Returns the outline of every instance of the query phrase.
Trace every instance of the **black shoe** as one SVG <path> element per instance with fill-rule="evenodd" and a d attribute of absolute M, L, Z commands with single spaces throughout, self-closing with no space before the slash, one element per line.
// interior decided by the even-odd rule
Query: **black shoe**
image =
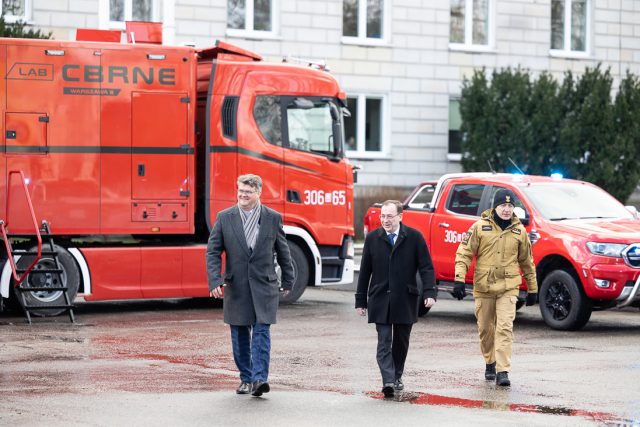
<path fill-rule="evenodd" d="M 485 375 L 485 379 L 491 381 L 495 380 L 496 378 L 496 362 L 491 363 L 493 364 L 486 364 Z"/>
<path fill-rule="evenodd" d="M 509 379 L 508 376 L 508 372 L 504 371 L 502 372 L 498 372 L 497 375 L 496 380 L 496 384 L 499 386 L 507 387 L 511 384 Z"/>
<path fill-rule="evenodd" d="M 393 397 L 394 395 L 394 383 L 387 383 L 383 385 L 382 392 L 385 398 Z"/>
<path fill-rule="evenodd" d="M 404 385 L 401 378 L 400 378 L 396 380 L 394 384 L 394 389 L 397 391 L 401 391 L 404 389 Z"/>
<path fill-rule="evenodd" d="M 270 387 L 268 383 L 260 380 L 257 381 L 253 383 L 253 387 L 252 396 L 256 396 L 256 397 L 260 396 L 264 393 L 268 393 L 270 391 Z"/>
<path fill-rule="evenodd" d="M 241 382 L 239 386 L 236 391 L 237 394 L 248 394 L 251 392 L 252 386 L 250 383 L 245 382 Z"/>

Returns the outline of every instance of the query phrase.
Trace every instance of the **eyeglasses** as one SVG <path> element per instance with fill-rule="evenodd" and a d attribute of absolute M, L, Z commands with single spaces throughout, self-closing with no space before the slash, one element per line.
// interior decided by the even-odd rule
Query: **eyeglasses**
<path fill-rule="evenodd" d="M 400 215 L 401 214 L 398 214 L 394 215 L 380 215 L 380 219 L 383 220 L 389 219 L 390 220 Z"/>
<path fill-rule="evenodd" d="M 238 189 L 238 193 L 244 195 L 251 195 L 256 193 L 256 191 L 254 190 L 244 190 Z"/>

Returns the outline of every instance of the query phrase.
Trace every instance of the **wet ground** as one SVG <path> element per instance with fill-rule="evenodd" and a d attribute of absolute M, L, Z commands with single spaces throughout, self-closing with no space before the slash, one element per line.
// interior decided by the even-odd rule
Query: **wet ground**
<path fill-rule="evenodd" d="M 231 354 L 228 328 L 222 322 L 222 309 L 211 300 L 192 300 L 80 304 L 76 311 L 77 323 L 72 325 L 66 317 L 38 319 L 29 327 L 22 318 L 0 314 L 0 425 L 35 425 L 58 426 L 93 425 L 390 425 L 640 425 L 640 313 L 636 311 L 608 311 L 594 313 L 591 322 L 581 332 L 560 332 L 547 329 L 536 307 L 522 309 L 518 314 L 510 388 L 500 389 L 483 379 L 484 362 L 480 356 L 471 301 L 444 299 L 414 327 L 404 380 L 407 390 L 394 399 L 382 400 L 375 357 L 376 329 L 354 313 L 352 292 L 309 288 L 297 304 L 281 307 L 278 324 L 272 328 L 271 392 L 262 398 L 234 395 L 238 380 Z"/>

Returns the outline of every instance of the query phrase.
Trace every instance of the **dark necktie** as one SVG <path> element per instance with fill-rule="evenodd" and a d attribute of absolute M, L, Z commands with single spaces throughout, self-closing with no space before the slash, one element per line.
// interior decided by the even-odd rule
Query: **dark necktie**
<path fill-rule="evenodd" d="M 387 236 L 389 241 L 392 247 L 393 245 L 394 247 L 394 239 L 396 235 L 395 233 L 389 233 Z"/>

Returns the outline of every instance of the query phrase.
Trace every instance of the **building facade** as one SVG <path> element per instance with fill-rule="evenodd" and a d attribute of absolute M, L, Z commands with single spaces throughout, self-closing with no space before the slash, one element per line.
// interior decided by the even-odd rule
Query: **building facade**
<path fill-rule="evenodd" d="M 124 29 L 124 20 L 162 21 L 164 44 L 191 44 L 201 47 L 212 45 L 218 38 L 254 51 L 272 61 L 291 56 L 326 62 L 345 90 L 351 115 L 345 125 L 348 156 L 362 166 L 356 190 L 356 221 L 370 200 L 402 195 L 420 181 L 460 170 L 459 125 L 458 101 L 463 80 L 477 68 L 523 67 L 535 73 L 548 71 L 560 79 L 567 69 L 577 74 L 600 63 L 610 69 L 616 84 L 627 70 L 640 75 L 640 0 L 2 0 L 5 20 L 22 19 L 53 34 L 55 39 L 74 39 L 76 28 Z"/>

